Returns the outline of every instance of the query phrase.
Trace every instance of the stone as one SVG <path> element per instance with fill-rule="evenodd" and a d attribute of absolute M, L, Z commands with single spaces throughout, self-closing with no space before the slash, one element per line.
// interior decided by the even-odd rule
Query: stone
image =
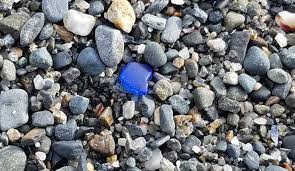
<path fill-rule="evenodd" d="M 212 39 L 207 41 L 207 43 L 208 47 L 214 51 L 215 52 L 222 52 L 226 49 L 227 45 L 226 45 L 225 41 L 220 38 L 215 38 L 217 39 Z"/>
<path fill-rule="evenodd" d="M 266 87 L 262 87 L 258 90 L 256 90 L 252 92 L 250 97 L 251 97 L 252 100 L 257 101 L 266 101 L 271 94 L 271 93 Z"/>
<path fill-rule="evenodd" d="M 71 64 L 72 62 L 72 58 L 67 51 L 62 51 L 64 52 L 60 52 L 53 56 L 53 68 L 56 69 L 60 69 L 65 67 Z"/>
<path fill-rule="evenodd" d="M 119 64 L 122 59 L 124 52 L 124 43 L 123 36 L 120 31 L 107 26 L 101 25 L 100 25 L 96 28 L 95 33 L 95 38 L 98 52 L 101 59 L 104 64 L 110 67 L 117 66 L 115 65 Z"/>
<path fill-rule="evenodd" d="M 280 84 L 285 83 L 289 80 L 289 76 L 288 73 L 283 70 L 283 69 L 278 68 L 276 69 L 270 69 L 267 73 L 268 78 L 273 81 L 273 82 L 278 83 Z"/>
<path fill-rule="evenodd" d="M 163 66 L 167 61 L 167 59 L 166 55 L 163 50 L 161 46 L 156 42 L 149 42 L 146 46 L 144 52 L 144 60 L 152 66 L 157 67 Z"/>
<path fill-rule="evenodd" d="M 270 109 L 270 115 L 271 113 L 273 117 L 278 117 L 282 115 L 285 111 L 285 109 L 282 105 L 278 104 L 275 104 L 271 106 Z"/>
<path fill-rule="evenodd" d="M 50 22 L 55 23 L 56 23 L 62 20 L 66 14 L 66 13 L 68 10 L 69 9 L 68 0 L 61 0 L 57 2 L 58 1 L 52 0 L 42 0 L 42 10 L 44 13 L 46 17 Z"/>
<path fill-rule="evenodd" d="M 54 124 L 54 118 L 52 113 L 46 110 L 42 111 L 41 111 L 33 113 L 31 117 L 32 119 L 32 125 L 36 127 L 45 127 L 50 126 Z"/>
<path fill-rule="evenodd" d="M 180 142 L 176 139 L 173 138 L 169 140 L 166 142 L 167 149 L 168 148 L 175 151 L 179 152 L 181 150 L 182 146 Z"/>
<path fill-rule="evenodd" d="M 167 20 L 164 18 L 157 16 L 149 14 L 145 14 L 141 19 L 145 24 L 154 29 L 159 30 L 163 30 L 165 29 Z"/>
<path fill-rule="evenodd" d="M 130 119 L 134 116 L 135 112 L 135 102 L 133 101 L 128 101 L 124 103 L 122 107 L 122 114 L 125 119 Z"/>
<path fill-rule="evenodd" d="M 265 170 L 266 171 L 286 171 L 286 169 L 282 167 L 274 165 L 270 165 L 266 167 Z"/>
<path fill-rule="evenodd" d="M 234 62 L 243 63 L 244 61 L 245 56 L 247 51 L 248 44 L 250 39 L 250 32 L 244 31 L 235 31 L 231 36 L 231 41 L 230 50 L 232 50 L 236 52 L 236 57 L 231 59 L 230 60 Z"/>
<path fill-rule="evenodd" d="M 20 148 L 16 146 L 10 145 L 0 149 L 0 170 L 11 171 L 16 171 L 25 170 L 26 166 L 27 158 L 25 152 Z"/>
<path fill-rule="evenodd" d="M 156 0 L 154 1 L 153 1 L 151 5 L 145 10 L 145 13 L 150 13 L 154 14 L 159 13 L 168 5 L 169 1 L 170 0 Z"/>
<path fill-rule="evenodd" d="M 127 141 L 127 149 L 129 149 L 137 153 L 138 152 L 139 152 L 143 149 L 145 149 L 147 141 L 146 143 L 146 141 L 144 137 L 139 137 L 135 139 L 130 141 Z M 145 153 L 144 155 L 146 155 Z"/>
<path fill-rule="evenodd" d="M 151 148 L 154 149 L 158 148 L 165 144 L 170 138 L 170 137 L 171 136 L 167 135 L 165 136 L 164 136 L 152 142 L 150 145 Z"/>
<path fill-rule="evenodd" d="M 130 62 L 124 67 L 119 76 L 119 82 L 123 89 L 129 93 L 137 95 L 143 95 L 147 94 L 148 90 L 148 81 L 151 79 L 152 75 L 152 68 L 149 66 L 145 64 L 141 64 L 136 62 Z"/>
<path fill-rule="evenodd" d="M 131 6 L 133 7 L 136 17 L 139 18 L 143 15 L 145 9 L 145 5 L 142 1 L 138 1 Z"/>
<path fill-rule="evenodd" d="M 24 47 L 30 45 L 35 39 L 41 31 L 45 23 L 45 17 L 43 13 L 37 13 L 33 15 L 23 26 L 20 33 L 20 45 Z"/>
<path fill-rule="evenodd" d="M 88 13 L 91 15 L 98 15 L 104 12 L 104 4 L 100 1 L 98 1 L 94 0 L 90 2 L 90 7 L 88 9 Z"/>
<path fill-rule="evenodd" d="M 111 155 L 115 153 L 115 142 L 113 136 L 109 134 L 105 135 L 95 135 L 94 138 L 89 141 L 89 144 L 90 148 L 100 153 L 107 155 Z"/>
<path fill-rule="evenodd" d="M 280 33 L 279 33 L 274 37 L 276 38 L 274 38 L 280 47 L 286 47 L 288 45 L 287 40 L 287 39 L 284 34 Z"/>
<path fill-rule="evenodd" d="M 195 18 L 196 16 L 196 19 L 202 23 L 205 23 L 207 21 L 208 15 L 206 12 L 197 6 L 194 6 L 193 10 L 192 8 L 192 14 Z"/>
<path fill-rule="evenodd" d="M 286 105 L 292 108 L 295 108 L 295 95 L 291 94 L 287 96 L 285 100 Z"/>
<path fill-rule="evenodd" d="M 174 135 L 175 131 L 175 125 L 173 117 L 173 111 L 171 106 L 169 105 L 162 105 L 160 108 L 160 127 L 162 131 L 168 134 L 173 135 Z"/>
<path fill-rule="evenodd" d="M 252 170 L 255 170 L 259 168 L 259 155 L 255 152 L 253 151 L 249 151 L 244 158 L 244 160 L 243 160 L 247 167 Z"/>
<path fill-rule="evenodd" d="M 270 68 L 273 69 L 279 68 L 283 68 L 283 66 L 280 58 L 278 54 L 274 53 L 269 56 L 270 64 Z"/>
<path fill-rule="evenodd" d="M 196 30 L 188 34 L 186 34 L 186 35 L 182 37 L 182 41 L 188 46 L 194 46 L 202 43 L 203 42 L 203 38 L 200 32 L 201 31 Z"/>
<path fill-rule="evenodd" d="M 150 159 L 145 162 L 144 166 L 146 170 L 155 170 L 160 169 L 161 165 L 161 161 L 163 157 L 162 154 L 162 153 L 160 149 L 156 149 L 152 151 L 152 154 Z"/>
<path fill-rule="evenodd" d="M 224 96 L 228 95 L 227 94 L 227 90 L 223 82 L 220 77 L 215 77 L 211 80 L 210 84 L 212 87 L 214 91 L 215 92 L 217 97 Z"/>
<path fill-rule="evenodd" d="M 239 158 L 240 154 L 240 150 L 239 147 L 233 144 L 228 144 L 227 149 L 226 151 L 228 155 L 232 158 L 236 159 Z"/>
<path fill-rule="evenodd" d="M 113 117 L 113 112 L 111 107 L 108 107 L 100 114 L 99 119 L 100 123 L 104 125 L 105 126 L 110 127 L 113 123 L 114 122 Z"/>
<path fill-rule="evenodd" d="M 55 24 L 53 24 L 54 29 L 61 39 L 68 43 L 69 43 L 73 40 L 74 36 L 73 33 L 72 33 L 65 28 L 65 27 Z"/>
<path fill-rule="evenodd" d="M 256 80 L 250 76 L 244 73 L 243 73 L 239 75 L 238 80 L 239 83 L 247 93 L 251 93 L 253 90 L 256 83 Z"/>
<path fill-rule="evenodd" d="M 53 65 L 53 61 L 51 56 L 49 52 L 47 51 L 46 47 L 41 47 L 43 48 L 40 48 L 34 51 L 30 54 L 29 59 L 30 64 L 37 67 L 42 69 L 46 69 L 52 66 Z"/>
<path fill-rule="evenodd" d="M 201 169 L 198 169 L 198 163 L 197 161 L 189 160 L 187 161 L 183 161 L 181 162 L 179 167 L 181 171 L 182 170 L 184 170 L 197 171 Z"/>
<path fill-rule="evenodd" d="M 234 72 L 226 72 L 223 77 L 223 81 L 225 84 L 234 85 L 238 85 L 238 74 Z"/>
<path fill-rule="evenodd" d="M 111 22 L 118 28 L 122 29 L 125 32 L 130 33 L 134 24 L 136 19 L 134 10 L 133 9 L 130 3 L 126 0 L 113 0 L 112 3 L 107 12 L 107 19 Z"/>
<path fill-rule="evenodd" d="M 189 78 L 195 78 L 198 74 L 199 69 L 198 65 L 196 61 L 192 59 L 188 59 L 186 60 L 185 61 L 185 66 L 186 72 Z"/>
<path fill-rule="evenodd" d="M 82 114 L 86 112 L 89 102 L 89 99 L 82 96 L 77 96 L 79 95 L 72 97 L 69 103 L 69 105 L 70 109 L 73 114 Z"/>
<path fill-rule="evenodd" d="M 10 61 L 8 60 L 4 60 L 3 63 L 1 70 L 0 75 L 3 80 L 12 81 L 14 81 L 16 78 L 16 68 L 14 64 Z"/>
<path fill-rule="evenodd" d="M 25 24 L 30 18 L 30 15 L 26 13 L 22 12 L 18 12 L 11 15 L 9 15 L 0 20 L 0 29 L 3 33 L 7 34 L 11 34 L 15 35 L 15 34 L 19 36 L 21 30 Z"/>
<path fill-rule="evenodd" d="M 224 23 L 225 21 L 225 26 L 228 30 L 232 30 L 243 24 L 244 24 L 245 20 L 245 17 L 241 14 L 231 11 L 225 16 Z"/>
<path fill-rule="evenodd" d="M 27 122 L 29 118 L 28 113 L 28 96 L 27 92 L 21 89 L 12 89 L 6 91 L 1 94 L 0 95 L 0 109 L 1 107 L 0 116 L 0 127 L 1 131 L 6 131 L 10 129 L 11 128 L 16 128 L 21 126 Z"/>
<path fill-rule="evenodd" d="M 46 133 L 45 129 L 35 128 L 31 130 L 23 136 L 21 140 L 21 144 L 24 146 L 28 146 L 33 145 L 41 140 L 46 134 Z"/>
<path fill-rule="evenodd" d="M 74 159 L 80 157 L 83 152 L 83 146 L 81 141 L 77 140 L 75 141 L 59 141 L 53 142 L 52 147 L 53 151 L 62 157 L 71 160 L 69 159 Z"/>
<path fill-rule="evenodd" d="M 235 114 L 229 114 L 227 117 L 227 123 L 232 126 L 238 126 L 239 120 L 239 118 L 240 120 L 239 115 Z"/>
<path fill-rule="evenodd" d="M 212 105 L 215 98 L 215 96 L 214 92 L 207 88 L 203 87 L 199 87 L 195 89 L 193 93 L 194 95 L 194 101 L 196 104 L 198 108 L 203 109 L 211 106 Z"/>
<path fill-rule="evenodd" d="M 136 161 L 133 157 L 129 157 L 126 161 L 126 165 L 130 167 L 135 167 L 136 165 Z"/>
<path fill-rule="evenodd" d="M 163 101 L 167 98 L 173 95 L 173 91 L 172 86 L 166 79 L 162 79 L 160 80 L 153 86 L 153 90 L 155 94 L 159 97 L 159 99 Z"/>
<path fill-rule="evenodd" d="M 217 152 L 225 152 L 227 149 L 227 142 L 224 140 L 220 140 L 220 142 L 219 140 L 214 148 Z"/>
<path fill-rule="evenodd" d="M 62 76 L 64 80 L 65 80 L 67 84 L 71 84 L 74 80 L 78 78 L 80 75 L 81 74 L 79 69 L 75 68 L 71 68 L 73 67 L 70 68 L 62 73 Z"/>
<path fill-rule="evenodd" d="M 285 99 L 289 93 L 290 89 L 292 85 L 292 79 L 291 79 L 289 74 L 288 73 L 289 77 L 288 75 L 289 78 L 287 82 L 282 84 L 275 84 L 272 90 L 272 95 L 277 96 L 282 99 Z"/>
<path fill-rule="evenodd" d="M 227 97 L 228 97 L 233 100 L 240 101 L 238 102 L 246 101 L 248 97 L 248 94 L 239 86 L 232 86 L 228 88 L 227 93 Z"/>
<path fill-rule="evenodd" d="M 105 66 L 100 57 L 95 49 L 91 47 L 87 47 L 81 51 L 77 59 L 77 64 L 80 69 L 84 72 L 92 76 L 96 76 L 100 74 L 105 70 Z"/>
<path fill-rule="evenodd" d="M 170 97 L 168 100 L 173 109 L 180 114 L 186 114 L 189 110 L 189 106 L 188 104 L 182 97 L 178 95 L 173 95 L 175 96 Z"/>
<path fill-rule="evenodd" d="M 261 142 L 259 141 L 255 142 L 253 144 L 253 150 L 259 154 L 260 155 L 264 153 L 265 153 L 265 148 Z"/>
<path fill-rule="evenodd" d="M 93 28 L 94 28 L 96 21 L 95 17 L 72 9 L 71 9 L 67 11 L 63 19 L 64 27 L 69 31 L 77 35 L 81 36 L 85 36 L 89 35 Z"/>
<path fill-rule="evenodd" d="M 267 56 L 260 48 L 256 46 L 251 46 L 253 47 L 250 47 L 246 55 L 243 66 L 248 72 L 254 75 L 263 75 L 267 73 L 267 72 L 270 68 L 270 64 L 269 60 Z"/>
<path fill-rule="evenodd" d="M 287 50 L 288 49 L 283 49 L 281 53 L 282 54 L 281 56 L 281 60 L 284 65 L 291 69 L 295 69 L 295 48 L 290 48 Z"/>
<path fill-rule="evenodd" d="M 0 3 L 0 10 L 5 11 L 9 11 L 13 8 L 13 4 L 16 2 L 13 0 L 1 0 Z"/>
<path fill-rule="evenodd" d="M 169 18 L 168 17 L 167 22 L 165 28 L 162 32 L 161 35 L 161 41 L 168 43 L 174 43 L 180 38 L 180 34 L 182 29 L 182 20 L 178 17 L 173 16 Z"/>
<path fill-rule="evenodd" d="M 178 51 L 175 49 L 171 49 L 169 50 L 165 53 L 167 57 L 167 60 L 170 61 L 171 61 L 178 57 Z"/>
<path fill-rule="evenodd" d="M 223 96 L 219 98 L 218 101 L 218 108 L 223 111 L 226 111 L 234 113 L 238 113 L 240 110 L 240 106 L 238 101 L 230 99 L 230 98 Z"/>
<path fill-rule="evenodd" d="M 18 141 L 21 137 L 22 136 L 21 133 L 16 129 L 13 128 L 9 129 L 6 133 L 9 140 L 9 141 L 13 143 L 14 142 Z"/>
<path fill-rule="evenodd" d="M 201 146 L 201 142 L 196 136 L 192 135 L 191 135 L 187 137 L 182 145 L 182 151 L 184 151 L 186 153 L 190 154 L 194 154 L 194 151 L 192 150 L 193 146 Z"/>
<path fill-rule="evenodd" d="M 211 23 L 216 24 L 222 21 L 223 19 L 223 15 L 220 11 L 216 10 L 212 11 L 208 14 L 208 19 Z"/>
<path fill-rule="evenodd" d="M 49 39 L 52 35 L 54 30 L 53 25 L 51 23 L 47 23 L 42 29 L 39 35 L 39 39 L 41 40 L 45 40 Z"/>
<path fill-rule="evenodd" d="M 152 116 L 155 110 L 155 103 L 151 96 L 143 95 L 143 97 L 142 95 L 138 101 L 138 105 L 137 103 L 138 108 L 143 116 L 149 118 Z"/>
<path fill-rule="evenodd" d="M 60 124 L 55 127 L 55 134 L 54 134 L 57 139 L 61 141 L 69 141 L 74 139 L 77 128 L 77 124 L 75 120 L 71 119 L 65 124 Z"/>

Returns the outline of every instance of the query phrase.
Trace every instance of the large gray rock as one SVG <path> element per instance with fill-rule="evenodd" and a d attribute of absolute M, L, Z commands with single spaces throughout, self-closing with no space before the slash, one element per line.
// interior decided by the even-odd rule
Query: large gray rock
<path fill-rule="evenodd" d="M 1 20 L 0 21 L 0 29 L 3 33 L 7 34 L 11 34 L 16 33 L 16 35 L 19 35 L 20 32 L 25 23 L 29 20 L 30 16 L 29 14 L 23 12 L 20 12 L 13 14 L 6 17 Z"/>
<path fill-rule="evenodd" d="M 0 127 L 1 131 L 6 131 L 11 128 L 16 128 L 26 123 L 27 123 L 29 117 L 28 116 L 28 95 L 24 90 L 20 89 L 13 89 L 9 90 L 4 92 L 5 93 L 0 94 Z"/>
<path fill-rule="evenodd" d="M 182 20 L 178 17 L 173 16 L 173 17 L 168 18 L 167 21 L 166 26 L 161 35 L 161 39 L 163 42 L 172 43 L 176 42 L 179 39 L 182 28 Z"/>
<path fill-rule="evenodd" d="M 25 170 L 26 162 L 27 158 L 26 155 L 22 149 L 18 147 L 10 145 L 11 146 L 7 146 L 1 149 L 0 150 L 0 170 L 7 171 L 21 171 Z"/>
<path fill-rule="evenodd" d="M 267 73 L 267 72 L 270 68 L 270 63 L 268 57 L 260 48 L 256 46 L 252 46 L 248 51 L 245 58 L 244 63 L 244 68 L 250 73 L 254 75 L 263 75 Z"/>
<path fill-rule="evenodd" d="M 55 23 L 61 21 L 65 15 L 68 10 L 68 0 L 42 0 L 42 13 L 43 11 L 46 17 L 50 22 Z"/>
<path fill-rule="evenodd" d="M 100 57 L 104 64 L 110 67 L 117 66 L 115 65 L 119 64 L 122 59 L 124 52 L 124 43 L 123 36 L 120 31 L 107 26 L 101 25 L 100 25 L 96 28 L 95 32 L 95 36 L 98 53 L 99 53 Z"/>
<path fill-rule="evenodd" d="M 3 80 L 14 81 L 16 78 L 16 70 L 15 66 L 12 62 L 8 60 L 4 60 L 3 62 L 3 66 L 2 66 L 0 75 Z"/>
<path fill-rule="evenodd" d="M 20 42 L 21 46 L 27 46 L 32 43 L 41 31 L 44 25 L 45 21 L 45 17 L 43 13 L 37 13 L 31 17 L 26 23 L 23 27 L 20 33 Z"/>

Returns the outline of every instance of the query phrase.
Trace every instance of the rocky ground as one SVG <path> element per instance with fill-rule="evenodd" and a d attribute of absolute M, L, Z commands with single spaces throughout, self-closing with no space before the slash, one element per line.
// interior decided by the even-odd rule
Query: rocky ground
<path fill-rule="evenodd" d="M 0 171 L 33 171 L 37 170 L 80 171 L 104 171 L 121 170 L 132 171 L 149 170 L 172 171 L 232 171 L 249 170 L 272 171 L 294 171 L 295 151 L 295 67 L 295 15 L 295 0 L 101 0 L 0 0 L 0 125 Z"/>

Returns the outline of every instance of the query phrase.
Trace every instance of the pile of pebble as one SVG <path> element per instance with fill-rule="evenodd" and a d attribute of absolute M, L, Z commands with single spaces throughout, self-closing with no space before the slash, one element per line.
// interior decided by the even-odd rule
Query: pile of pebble
<path fill-rule="evenodd" d="M 295 0 L 118 0 L 0 0 L 0 171 L 47 171 L 51 170 L 64 171 L 111 171 L 115 170 L 138 171 L 142 170 L 179 171 L 230 171 L 249 170 L 272 171 L 292 171 L 295 167 L 295 68 L 295 27 Z"/>

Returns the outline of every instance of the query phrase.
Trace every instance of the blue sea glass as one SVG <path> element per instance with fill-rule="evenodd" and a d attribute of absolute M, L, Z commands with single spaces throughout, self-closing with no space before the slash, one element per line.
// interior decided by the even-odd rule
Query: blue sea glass
<path fill-rule="evenodd" d="M 151 80 L 152 74 L 152 68 L 149 66 L 148 65 L 135 62 L 130 62 L 124 67 L 120 74 L 119 79 L 120 84 L 126 92 L 136 95 L 144 95 L 148 93 L 148 81 Z"/>

